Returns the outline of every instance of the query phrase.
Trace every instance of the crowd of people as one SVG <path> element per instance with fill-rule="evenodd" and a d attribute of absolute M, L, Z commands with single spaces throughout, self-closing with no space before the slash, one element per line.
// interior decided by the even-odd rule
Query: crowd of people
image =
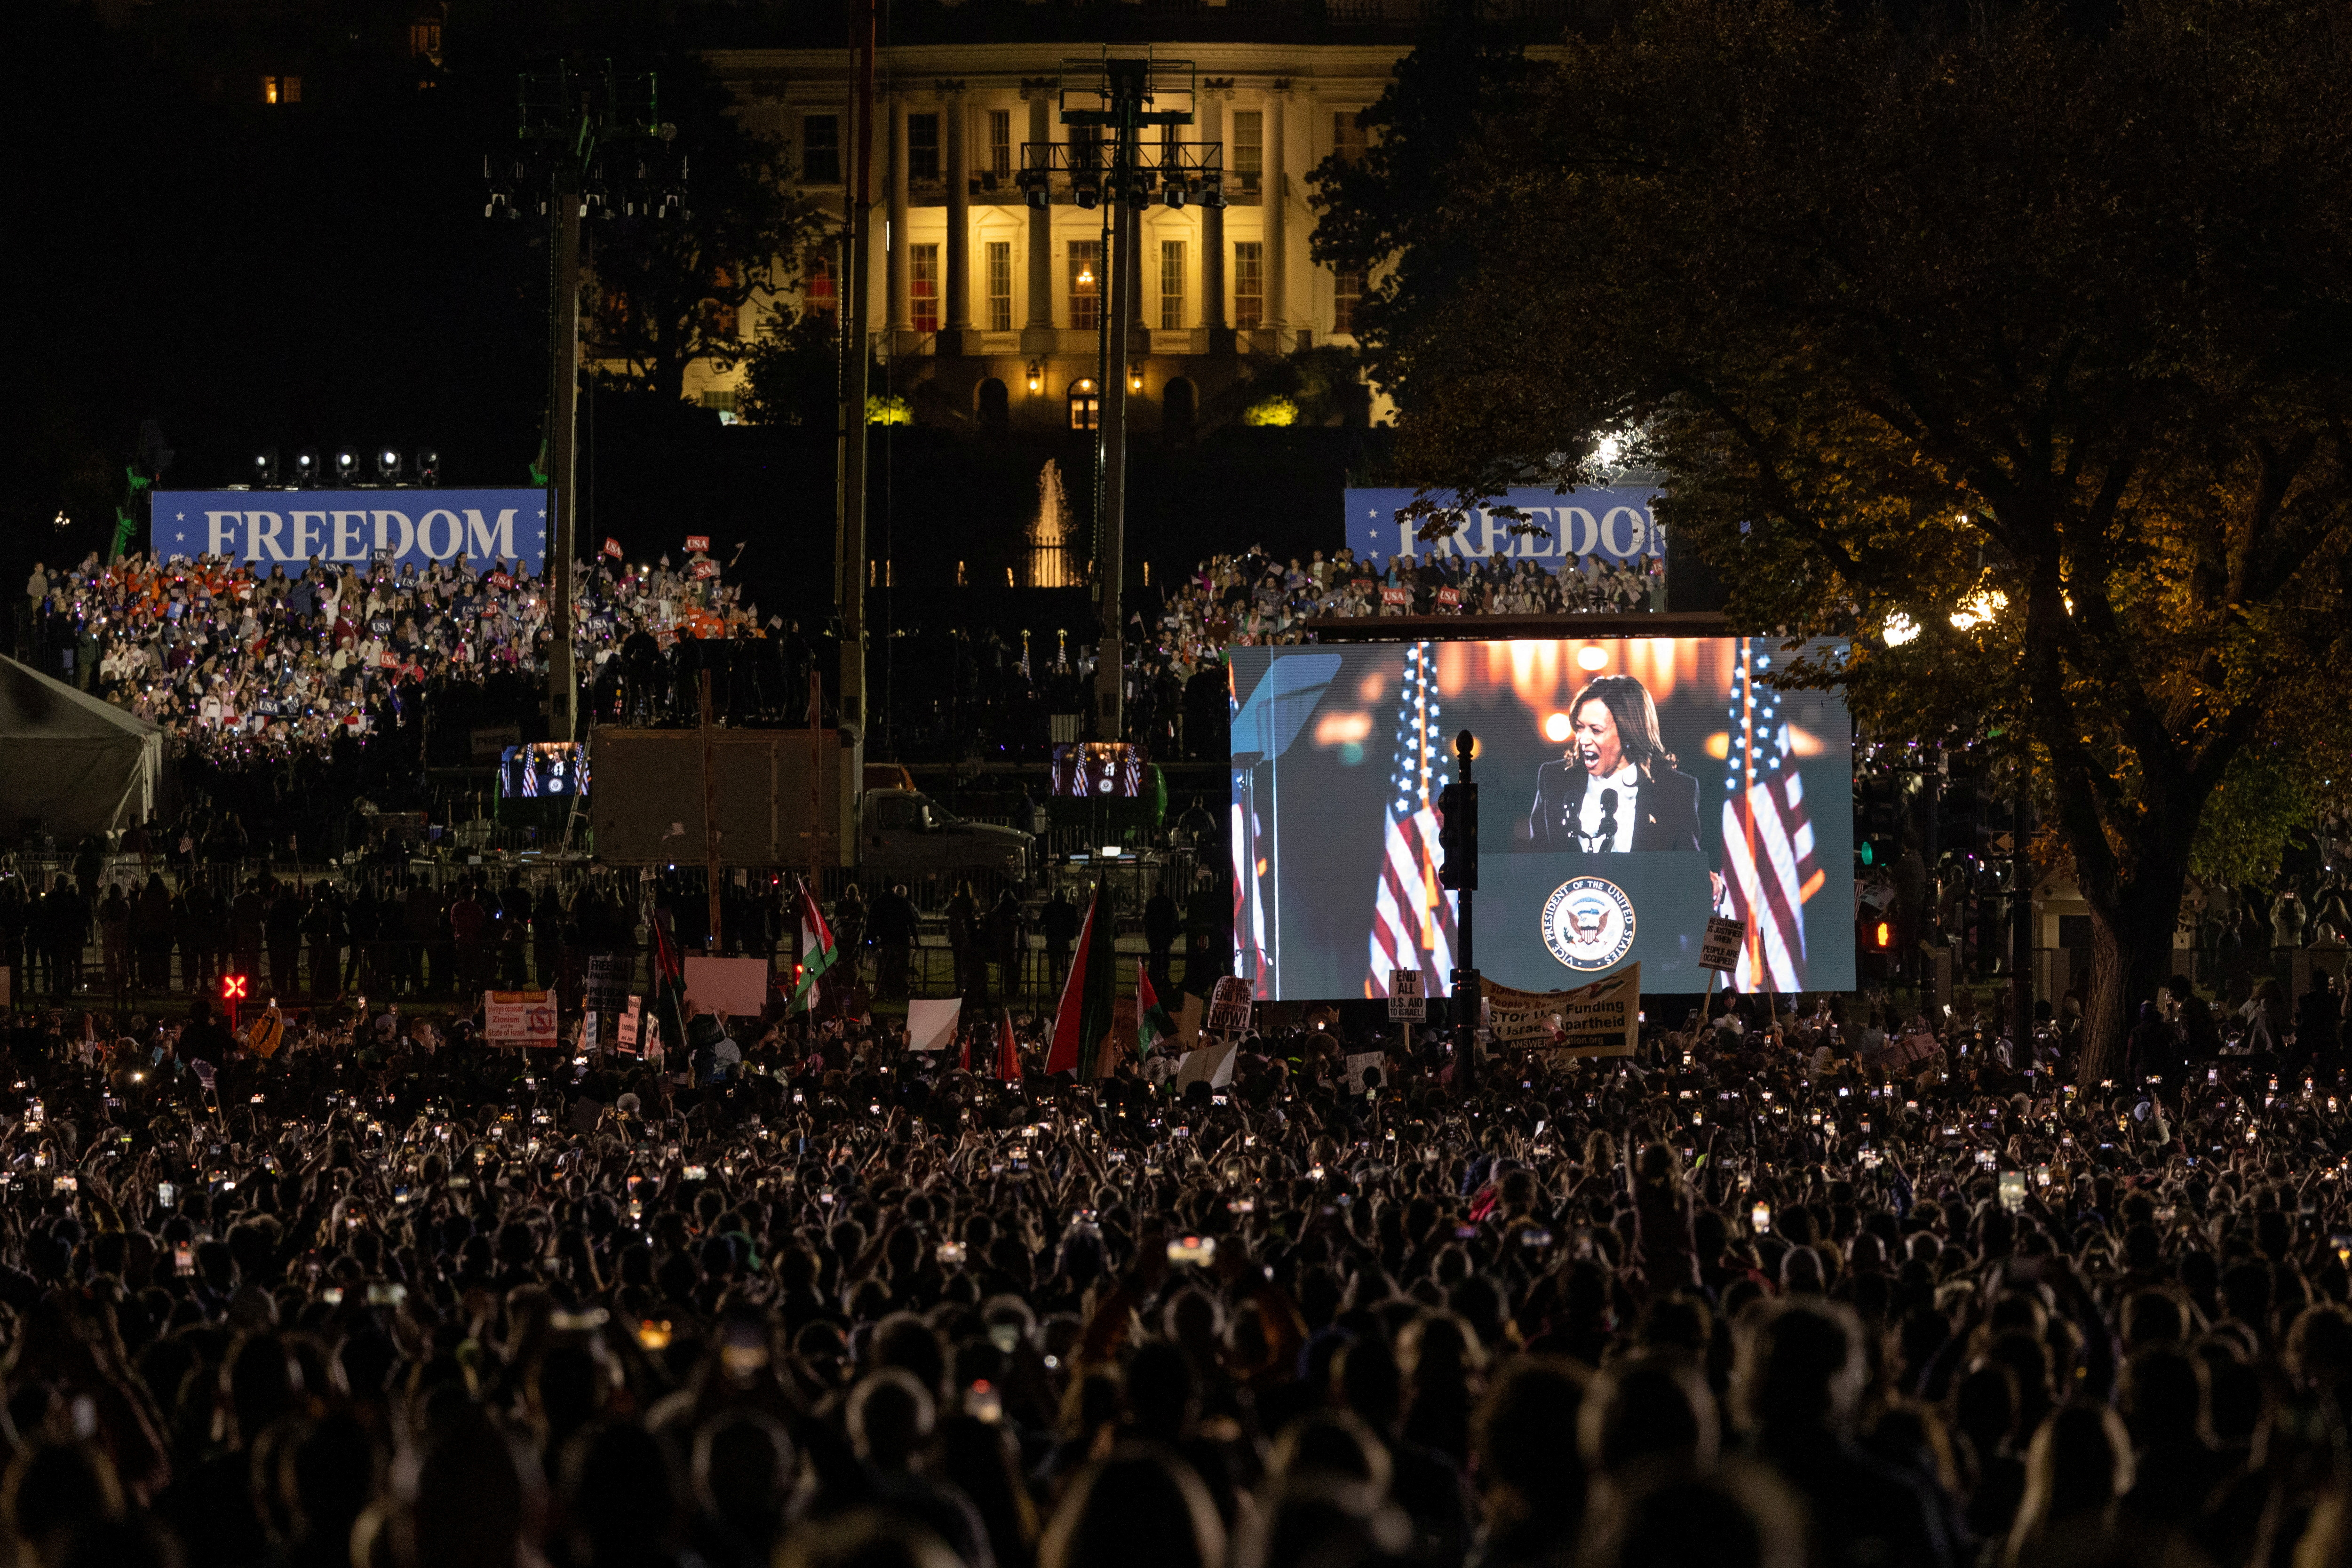
<path fill-rule="evenodd" d="M 2183 1019 L 2161 1056 L 2091 1068 L 2053 1031 L 2012 1044 L 1971 1015 L 1947 1021 L 1726 997 L 1675 1032 L 1651 1023 L 1635 1057 L 1578 1061 L 1500 1050 L 1469 1071 L 1432 1032 L 1413 1049 L 1354 1016 L 1262 1016 L 1214 1079 L 1176 1069 L 1186 1042 L 1120 1052 L 1093 1081 L 1045 1072 L 1047 1019 L 996 1015 L 940 1052 L 912 1053 L 898 1028 L 819 1011 L 731 1021 L 682 1012 L 617 1055 L 612 1036 L 534 1052 L 485 1044 L 485 1019 L 328 1006 L 231 1030 L 201 999 L 165 1019 L 54 1009 L 11 1014 L 0 1248 L 8 1459 L 0 1526 L 21 1563 L 121 1565 L 785 1564 L 785 1568 L 1904 1568 L 2138 1560 L 2234 1568 L 2340 1562 L 2352 1527 L 2341 1403 L 2352 1380 L 2352 1108 L 2338 1045 L 2291 1034 L 2259 1054 L 2226 1054 Z"/>
<path fill-rule="evenodd" d="M 1349 546 L 1328 557 L 1316 550 L 1308 562 L 1277 560 L 1260 550 L 1212 557 L 1169 595 L 1160 627 L 1167 651 L 1181 668 L 1221 658 L 1223 647 L 1306 641 L 1314 619 L 1391 615 L 1495 616 L 1635 612 L 1664 608 L 1664 566 L 1659 556 L 1621 562 L 1600 554 L 1576 558 L 1556 570 L 1531 559 L 1496 558 L 1447 552 L 1360 562 Z"/>
<path fill-rule="evenodd" d="M 37 668 L 158 723 L 171 750 L 213 794 L 285 795 L 312 787 L 314 766 L 343 751 L 346 773 L 384 795 L 430 749 L 411 726 L 461 742 L 476 727 L 530 724 L 542 705 L 550 607 L 545 581 L 510 562 L 482 570 L 464 557 L 425 565 L 310 561 L 253 565 L 213 556 L 158 558 L 134 552 L 103 564 L 94 554 L 68 568 L 37 563 L 26 585 L 17 645 Z M 1208 755 L 1222 734 L 1217 708 L 1228 647 L 1303 640 L 1308 620 L 1329 616 L 1538 614 L 1651 609 L 1663 605 L 1663 563 L 1585 557 L 1555 573 L 1536 563 L 1443 553 L 1372 564 L 1345 549 L 1284 563 L 1259 550 L 1213 557 L 1131 620 L 1127 665 L 1129 733 L 1166 755 Z M 599 557 L 575 572 L 573 635 L 583 710 L 610 723 L 682 723 L 697 712 L 700 673 L 709 670 L 722 722 L 803 722 L 824 648 L 778 616 L 766 619 L 706 553 L 646 566 Z M 891 726 L 960 752 L 997 731 L 1045 731 L 1051 714 L 1087 710 L 1096 654 L 1091 636 L 1058 634 L 1048 647 L 959 627 L 948 630 L 944 660 L 912 659 L 938 679 L 910 681 Z M 293 782 L 269 789 L 273 766 Z"/>
<path fill-rule="evenodd" d="M 538 705 L 551 607 L 544 581 L 512 561 L 480 569 L 465 556 L 429 564 L 304 561 L 256 567 L 214 555 L 160 559 L 133 551 L 102 565 L 94 555 L 57 573 L 37 563 L 26 585 L 25 637 L 40 669 L 159 724 L 174 752 L 215 758 L 325 754 L 338 738 L 394 727 L 417 702 L 453 700 L 526 712 Z M 601 557 L 574 574 L 574 655 L 589 703 L 646 722 L 695 704 L 694 674 L 707 667 L 719 675 L 718 699 L 739 718 L 788 708 L 795 634 L 768 622 L 699 551 L 677 563 L 635 566 Z M 799 714 L 806 711 L 807 649 L 799 646 Z"/>

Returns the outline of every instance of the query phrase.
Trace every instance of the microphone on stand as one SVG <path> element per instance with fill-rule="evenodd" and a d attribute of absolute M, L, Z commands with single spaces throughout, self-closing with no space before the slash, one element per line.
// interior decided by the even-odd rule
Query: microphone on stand
<path fill-rule="evenodd" d="M 1598 842 L 1593 847 L 1604 851 L 1612 847 L 1617 832 L 1617 819 L 1618 792 L 1612 788 L 1602 790 L 1601 796 L 1601 817 L 1599 825 Z"/>

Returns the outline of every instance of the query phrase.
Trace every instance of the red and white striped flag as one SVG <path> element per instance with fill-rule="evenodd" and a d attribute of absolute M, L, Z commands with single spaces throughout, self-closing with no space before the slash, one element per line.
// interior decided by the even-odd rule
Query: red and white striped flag
<path fill-rule="evenodd" d="M 1741 638 L 1730 697 L 1728 767 L 1723 820 L 1724 872 L 1730 916 L 1746 923 L 1747 934 L 1734 979 L 1743 993 L 1764 989 L 1791 994 L 1805 988 L 1806 961 L 1802 906 L 1824 883 L 1787 723 L 1779 711 L 1777 693 L 1760 680 L 1772 658 L 1756 650 L 1754 639 Z"/>
<path fill-rule="evenodd" d="M 1438 886 L 1441 823 L 1433 803 L 1448 781 L 1451 757 L 1442 729 L 1434 644 L 1421 641 L 1406 647 L 1372 925 L 1370 936 L 1366 997 L 1387 996 L 1392 969 L 1420 969 L 1425 995 L 1444 995 L 1449 988 L 1455 929 L 1455 894 Z"/>

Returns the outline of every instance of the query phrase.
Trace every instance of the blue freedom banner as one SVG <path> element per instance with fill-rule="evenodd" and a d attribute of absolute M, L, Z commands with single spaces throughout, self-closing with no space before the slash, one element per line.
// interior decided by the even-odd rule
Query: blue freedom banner
<path fill-rule="evenodd" d="M 1582 557 L 1594 555 L 1618 562 L 1664 555 L 1664 535 L 1652 510 L 1660 490 L 1647 486 L 1575 489 L 1562 496 L 1546 489 L 1513 489 L 1498 500 L 1471 510 L 1462 527 L 1450 538 L 1427 542 L 1415 538 L 1418 519 L 1398 521 L 1397 512 L 1416 499 L 1411 489 L 1347 489 L 1345 541 L 1358 559 L 1383 568 L 1392 556 L 1413 558 L 1452 555 L 1476 560 L 1532 561 L 1553 572 Z M 1509 532 L 1514 520 L 1494 516 L 1495 506 L 1517 507 L 1545 531 L 1542 535 Z"/>
<path fill-rule="evenodd" d="M 543 568 L 548 528 L 548 493 L 541 489 L 350 489 L 156 491 L 152 498 L 151 544 L 158 558 L 226 556 L 264 574 L 281 563 L 292 573 L 310 561 L 358 563 L 380 560 L 419 566 L 464 559 L 484 573 L 501 563 L 520 563 L 523 571 L 535 575 Z"/>

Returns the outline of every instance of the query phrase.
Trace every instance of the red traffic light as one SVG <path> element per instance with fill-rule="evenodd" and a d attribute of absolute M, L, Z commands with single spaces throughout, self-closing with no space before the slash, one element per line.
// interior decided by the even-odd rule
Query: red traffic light
<path fill-rule="evenodd" d="M 1892 931 L 1890 921 L 1881 921 L 1875 924 L 1874 931 L 1874 942 L 1876 948 L 1883 951 L 1892 947 Z"/>
<path fill-rule="evenodd" d="M 247 999 L 247 976 L 241 974 L 227 974 L 223 976 L 221 984 L 222 989 L 221 994 L 223 1001 L 232 1001 Z"/>

